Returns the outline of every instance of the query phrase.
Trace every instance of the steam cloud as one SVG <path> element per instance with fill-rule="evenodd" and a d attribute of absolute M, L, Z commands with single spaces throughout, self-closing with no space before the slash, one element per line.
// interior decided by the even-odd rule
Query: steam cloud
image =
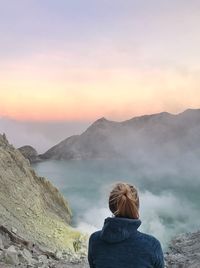
<path fill-rule="evenodd" d="M 62 122 L 40 122 L 18 121 L 6 118 L 0 118 L 0 134 L 5 133 L 10 143 L 12 143 L 16 148 L 26 145 L 30 145 L 34 147 L 39 153 L 43 153 L 51 147 L 62 140 L 69 136 L 81 133 L 89 124 L 88 122 L 70 122 L 66 121 Z"/>
<path fill-rule="evenodd" d="M 198 210 L 192 203 L 175 196 L 171 193 L 164 192 L 159 195 L 155 195 L 150 192 L 146 191 L 140 193 L 141 206 L 140 211 L 140 217 L 142 224 L 139 230 L 153 235 L 159 239 L 165 249 L 172 237 L 180 233 L 189 231 L 194 230 L 198 228 L 198 223 L 200 219 L 197 215 L 198 215 Z M 107 206 L 100 206 L 100 203 L 99 206 L 95 206 L 87 210 L 83 215 L 81 220 L 77 224 L 77 229 L 78 229 L 89 234 L 93 232 L 102 228 L 104 219 L 111 216 L 111 212 L 109 210 Z"/>

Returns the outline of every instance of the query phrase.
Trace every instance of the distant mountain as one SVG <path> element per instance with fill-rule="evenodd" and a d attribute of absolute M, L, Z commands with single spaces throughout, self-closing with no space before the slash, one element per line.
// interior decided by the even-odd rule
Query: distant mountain
<path fill-rule="evenodd" d="M 119 122 L 110 121 L 104 118 L 101 118 L 94 122 L 85 132 L 80 135 L 72 136 L 59 143 L 40 156 L 41 159 L 55 159 L 59 160 L 63 159 L 67 160 L 74 159 L 106 159 L 119 158 L 130 159 L 137 162 L 140 161 L 145 162 L 153 159 L 167 161 L 173 160 L 176 157 L 194 155 L 200 157 L 200 109 L 188 109 L 182 113 L 175 115 L 166 112 L 150 115 L 135 117 L 127 121 Z"/>
<path fill-rule="evenodd" d="M 36 150 L 36 149 L 29 145 L 24 145 L 26 146 L 23 146 L 19 148 L 18 149 L 24 157 L 28 159 L 31 162 L 29 163 L 34 163 L 40 161 L 40 157 L 39 159 L 38 154 Z"/>

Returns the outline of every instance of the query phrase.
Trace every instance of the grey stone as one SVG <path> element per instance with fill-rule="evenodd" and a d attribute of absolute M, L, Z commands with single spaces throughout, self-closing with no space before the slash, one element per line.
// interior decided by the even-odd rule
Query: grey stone
<path fill-rule="evenodd" d="M 26 265 L 32 265 L 36 264 L 36 261 L 32 258 L 32 254 L 25 248 L 20 252 L 19 260 L 20 258 L 20 261 L 24 263 L 24 262 L 28 264 Z"/>
<path fill-rule="evenodd" d="M 56 251 L 56 253 L 55 254 L 57 259 L 62 259 L 63 257 L 63 255 L 61 251 Z"/>
<path fill-rule="evenodd" d="M 39 263 L 46 264 L 48 263 L 48 259 L 46 255 L 40 255 L 38 258 Z"/>
<path fill-rule="evenodd" d="M 17 229 L 13 227 L 12 226 L 11 231 L 15 234 L 17 234 Z M 17 208 L 18 212 L 20 209 L 21 208 Z"/>
<path fill-rule="evenodd" d="M 0 250 L 4 249 L 3 241 L 2 240 L 0 236 Z"/>
<path fill-rule="evenodd" d="M 0 250 L 0 262 L 2 258 L 3 260 L 4 254 L 3 250 Z"/>
<path fill-rule="evenodd" d="M 18 253 L 15 248 L 14 246 L 10 246 L 7 250 L 6 248 L 3 252 L 4 254 L 4 262 L 8 264 L 14 265 L 18 265 L 19 263 Z"/>
<path fill-rule="evenodd" d="M 180 235 L 174 238 L 171 242 L 169 246 L 169 250 L 168 250 L 167 254 L 165 254 L 166 263 L 166 267 L 173 268 L 185 267 L 186 268 L 199 268 L 200 266 L 200 231 L 199 231 L 195 233 L 189 233 Z"/>

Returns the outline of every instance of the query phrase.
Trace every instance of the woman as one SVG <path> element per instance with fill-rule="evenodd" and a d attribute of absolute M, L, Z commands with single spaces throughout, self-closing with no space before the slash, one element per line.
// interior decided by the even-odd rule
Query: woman
<path fill-rule="evenodd" d="M 139 219 L 139 199 L 137 190 L 134 186 L 124 183 L 117 183 L 110 194 L 109 201 L 109 207 L 114 217 L 105 218 L 103 229 L 94 233 L 90 237 L 89 242 L 88 259 L 90 268 L 164 268 L 164 261 L 162 249 L 159 241 L 152 236 L 142 233 L 137 230 L 141 223 Z"/>

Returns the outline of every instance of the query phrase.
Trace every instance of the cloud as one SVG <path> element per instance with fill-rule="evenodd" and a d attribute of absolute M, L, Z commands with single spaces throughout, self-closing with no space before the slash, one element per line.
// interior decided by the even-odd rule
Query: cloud
<path fill-rule="evenodd" d="M 5 133 L 10 143 L 11 143 L 16 147 L 20 147 L 24 145 L 30 145 L 34 147 L 39 153 L 43 153 L 50 148 L 62 140 L 70 136 L 77 134 L 81 134 L 89 124 L 89 122 L 72 122 L 68 121 L 52 122 L 45 121 L 41 122 L 21 121 L 18 121 L 6 118 L 0 118 L 0 134 Z"/>

